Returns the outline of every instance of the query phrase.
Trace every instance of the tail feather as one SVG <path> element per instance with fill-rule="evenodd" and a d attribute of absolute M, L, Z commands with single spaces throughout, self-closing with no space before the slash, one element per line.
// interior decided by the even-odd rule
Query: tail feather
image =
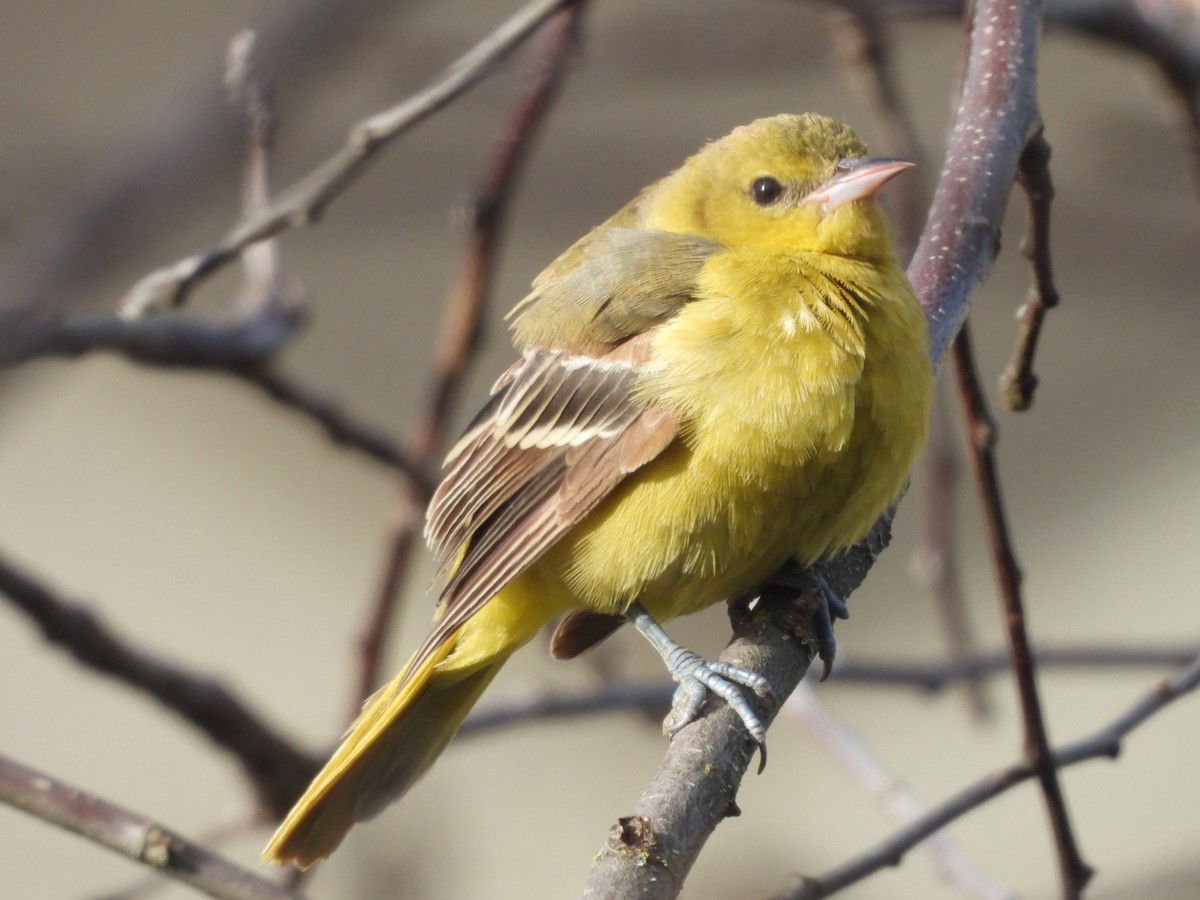
<path fill-rule="evenodd" d="M 450 635 L 410 673 L 408 665 L 393 681 L 370 698 L 344 738 L 341 745 L 285 819 L 262 854 L 265 860 L 281 864 L 294 862 L 303 869 L 334 852 L 354 823 L 369 819 L 408 790 L 443 751 L 477 700 L 512 652 L 502 652 L 476 667 L 439 672 L 436 667 L 456 649 L 462 629 Z"/>

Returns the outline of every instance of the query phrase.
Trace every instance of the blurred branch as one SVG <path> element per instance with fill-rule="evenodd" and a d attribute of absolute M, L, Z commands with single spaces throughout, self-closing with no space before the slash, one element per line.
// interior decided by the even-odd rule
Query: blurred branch
<path fill-rule="evenodd" d="M 873 754 L 854 731 L 842 721 L 821 701 L 811 683 L 805 683 L 795 691 L 784 706 L 783 713 L 823 747 L 828 755 L 842 766 L 868 795 L 872 796 L 895 820 L 910 824 L 926 813 L 925 808 L 916 795 Z M 937 832 L 925 841 L 935 869 L 943 880 L 964 895 L 987 900 L 1013 900 L 1013 893 L 994 884 L 984 877 L 947 835 Z"/>
<path fill-rule="evenodd" d="M 64 783 L 0 756 L 0 801 L 74 833 L 142 864 L 167 877 L 181 881 L 217 900 L 301 900 L 300 896 L 237 866 L 199 844 L 191 842 L 150 819 L 124 809 L 83 790 Z"/>
<path fill-rule="evenodd" d="M 532 0 L 443 72 L 428 87 L 398 105 L 363 120 L 352 127 L 344 147 L 256 213 L 243 219 L 210 248 L 148 274 L 130 290 L 120 303 L 124 314 L 132 317 L 182 304 L 198 282 L 239 256 L 249 246 L 288 229 L 310 224 L 320 218 L 326 207 L 359 179 L 381 150 L 388 146 L 393 140 L 479 82 L 557 10 L 573 0 Z"/>
<path fill-rule="evenodd" d="M 1031 406 L 1039 378 L 1031 371 L 1045 313 L 1058 305 L 1059 295 L 1053 280 L 1050 246 L 1050 210 L 1054 192 L 1049 170 L 1050 146 L 1040 130 L 1030 141 L 1021 157 L 1017 179 L 1027 198 L 1027 225 L 1021 248 L 1022 254 L 1032 263 L 1033 277 L 1025 302 L 1018 311 L 1019 332 L 1013 355 L 1000 379 L 1000 388 L 1004 403 L 1010 410 L 1025 411 Z"/>
<path fill-rule="evenodd" d="M 1054 835 L 1064 899 L 1078 898 L 1094 873 L 1081 856 L 1067 809 L 1065 799 L 1052 756 L 1036 678 L 1036 668 L 1029 640 L 1021 588 L 1021 574 L 1005 512 L 994 451 L 997 438 L 997 429 L 989 414 L 974 364 L 969 329 L 965 324 L 952 349 L 971 462 L 977 481 L 1009 645 L 1013 672 L 1023 717 L 1024 754 L 1027 765 L 1037 773 Z"/>
<path fill-rule="evenodd" d="M 79 316 L 61 320 L 47 319 L 32 323 L 19 321 L 5 329 L 5 319 L 25 320 L 23 313 L 0 318 L 0 328 L 18 336 L 17 343 L 8 347 L 3 363 L 14 364 L 40 358 L 73 359 L 96 352 L 115 352 L 134 362 L 159 368 L 220 372 L 259 388 L 282 406 L 311 420 L 335 443 L 361 453 L 404 474 L 423 492 L 430 493 L 433 480 L 427 468 L 409 455 L 384 430 L 354 417 L 335 401 L 286 376 L 272 366 L 270 360 L 305 323 L 303 308 L 284 304 L 268 304 L 251 318 L 228 322 L 203 322 L 172 314 L 131 320 L 110 314 Z"/>
<path fill-rule="evenodd" d="M 0 593 L 39 627 L 45 639 L 65 649 L 83 666 L 116 679 L 147 694 L 203 732 L 214 743 L 237 758 L 263 806 L 273 814 L 282 815 L 320 767 L 320 760 L 302 751 L 273 730 L 228 689 L 213 678 L 188 671 L 137 648 L 108 629 L 96 616 L 84 607 L 61 599 L 8 561 L 0 557 Z"/>
<path fill-rule="evenodd" d="M 113 260 L 127 260 L 129 248 L 178 218 L 180 210 L 211 194 L 211 186 L 226 176 L 242 135 L 232 126 L 225 98 L 215 89 L 207 67 L 181 89 L 167 91 L 144 109 L 124 109 L 116 142 L 105 154 L 109 164 L 92 179 L 64 179 L 65 188 L 21 228 L 23 239 L 6 256 L 0 268 L 0 307 L 26 307 L 50 313 L 66 313 L 62 297 L 76 286 L 92 282 Z M 325 85 L 338 62 L 354 56 L 363 39 L 379 33 L 380 14 L 390 7 L 404 7 L 393 0 L 290 0 L 260 18 L 257 55 L 294 89 L 302 90 L 306 82 Z M 67 156 L 55 164 L 68 165 Z"/>
<path fill-rule="evenodd" d="M 545 26 L 544 43 L 534 73 L 493 143 L 488 170 L 466 215 L 471 229 L 461 272 L 446 301 L 441 331 L 433 363 L 433 380 L 426 397 L 425 410 L 410 444 L 410 454 L 426 472 L 435 468 L 466 372 L 480 344 L 483 316 L 491 290 L 497 248 L 515 185 L 538 131 L 557 94 L 579 36 L 584 0 L 567 0 Z M 385 556 L 368 619 L 359 638 L 358 675 L 354 711 L 377 686 L 384 643 L 390 632 L 396 601 L 417 543 L 416 536 L 430 492 L 420 485 L 406 484 L 385 547 Z"/>
<path fill-rule="evenodd" d="M 923 662 L 858 659 L 838 664 L 829 684 L 860 684 L 914 689 L 938 693 L 962 681 L 1008 674 L 1011 670 L 1011 661 L 1006 650 L 975 653 L 949 662 Z M 1037 646 L 1032 654 L 1039 669 L 1114 671 L 1141 668 L 1160 668 L 1184 665 L 1197 657 L 1196 645 L 1132 647 L 1121 645 Z"/>
<path fill-rule="evenodd" d="M 260 70 L 255 51 L 257 40 L 254 32 L 244 29 L 233 38 L 227 51 L 225 84 L 232 100 L 242 106 L 248 125 L 248 148 L 243 181 L 243 216 L 248 218 L 260 213 L 269 204 L 271 192 L 270 156 L 274 141 L 276 123 L 271 84 Z M 282 301 L 284 291 L 281 258 L 277 237 L 249 246 L 242 255 L 245 282 L 234 309 L 243 316 L 249 316 L 270 305 Z"/>
<path fill-rule="evenodd" d="M 790 890 L 778 896 L 777 900 L 817 900 L 831 895 L 887 867 L 897 866 L 909 850 L 952 822 L 1025 781 L 1038 777 L 1038 771 L 1027 763 L 1018 763 L 987 775 L 866 852 L 817 878 L 800 878 Z M 1052 754 L 1052 764 L 1058 770 L 1095 758 L 1115 759 L 1121 751 L 1124 738 L 1140 725 L 1174 701 L 1195 690 L 1200 683 L 1200 660 L 1196 660 L 1170 680 L 1161 681 L 1121 715 L 1088 737 L 1061 747 Z"/>
<path fill-rule="evenodd" d="M 477 737 L 499 729 L 553 720 L 577 718 L 614 712 L 640 712 L 657 725 L 670 707 L 676 684 L 664 678 L 644 681 L 609 680 L 592 689 L 572 692 L 537 691 L 491 700 L 471 714 L 458 733 L 459 737 Z M 856 659 L 838 663 L 825 688 L 852 687 L 890 688 L 936 694 L 960 683 L 1009 674 L 1012 666 L 1005 650 L 978 652 L 953 662 Z M 1130 647 L 1123 645 L 1042 646 L 1033 651 L 1040 670 L 1118 672 L 1140 669 L 1168 669 L 1185 665 L 1197 658 L 1197 645 Z"/>

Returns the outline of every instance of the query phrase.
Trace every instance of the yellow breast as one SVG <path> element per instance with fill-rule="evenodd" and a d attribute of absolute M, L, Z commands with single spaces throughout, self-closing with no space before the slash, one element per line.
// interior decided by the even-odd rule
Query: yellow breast
<path fill-rule="evenodd" d="M 826 260 L 795 256 L 764 260 L 745 251 L 716 255 L 703 274 L 701 296 L 655 334 L 653 371 L 638 386 L 646 400 L 672 408 L 684 423 L 682 439 L 611 495 L 537 567 L 557 590 L 568 589 L 579 606 L 621 612 L 635 598 L 661 619 L 688 613 L 752 588 L 793 557 L 808 563 L 859 540 L 900 491 L 923 437 L 930 390 L 923 317 L 899 270 L 893 285 L 880 280 L 879 268 L 841 259 L 833 272 L 816 268 Z"/>

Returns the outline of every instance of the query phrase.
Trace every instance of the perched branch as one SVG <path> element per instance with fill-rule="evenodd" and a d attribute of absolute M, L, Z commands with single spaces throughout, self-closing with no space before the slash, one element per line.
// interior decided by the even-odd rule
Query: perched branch
<path fill-rule="evenodd" d="M 1013 356 L 1000 379 L 1001 395 L 1007 407 L 1015 411 L 1026 411 L 1032 404 L 1038 380 L 1032 369 L 1037 343 L 1046 311 L 1058 305 L 1059 295 L 1053 281 L 1049 234 L 1050 208 L 1054 193 L 1049 171 L 1050 146 L 1040 130 L 1030 141 L 1021 157 L 1017 179 L 1027 198 L 1027 230 L 1020 250 L 1032 264 L 1033 276 L 1026 300 L 1018 311 L 1019 333 Z"/>
<path fill-rule="evenodd" d="M 993 262 L 998 232 L 1021 152 L 1036 127 L 1036 62 L 1042 11 L 1038 0 L 978 0 L 963 89 L 934 205 L 909 272 L 931 327 L 931 363 L 936 371 L 967 312 L 969 294 Z M 733 810 L 733 797 L 749 763 L 751 751 L 737 716 L 724 706 L 675 735 L 659 771 L 629 816 L 619 821 L 606 848 L 594 866 L 584 895 L 590 898 L 617 897 L 667 898 L 676 896 L 696 856 L 718 822 Z M 811 661 L 812 648 L 782 635 L 777 629 L 756 623 L 755 630 L 731 644 L 721 659 L 746 663 L 768 679 L 776 699 L 766 711 L 768 720 L 793 689 Z M 876 531 L 874 545 L 862 545 L 830 564 L 826 575 L 843 598 L 861 581 L 882 544 Z M 845 577 L 847 566 L 858 569 L 852 577 Z"/>
<path fill-rule="evenodd" d="M 362 176 L 379 152 L 404 132 L 438 110 L 484 78 L 550 16 L 571 0 L 532 0 L 476 46 L 450 66 L 424 90 L 396 106 L 361 121 L 351 128 L 344 147 L 259 211 L 241 221 L 212 247 L 149 274 L 136 284 L 120 302 L 125 315 L 132 317 L 182 304 L 198 282 L 238 257 L 247 247 L 291 228 L 309 224 L 319 219 L 327 206 Z"/>
<path fill-rule="evenodd" d="M 976 4 L 960 106 L 949 137 L 947 153 L 926 226 L 908 273 L 930 323 L 930 354 L 935 370 L 939 368 L 967 313 L 970 293 L 989 269 L 997 253 L 999 230 L 1022 152 L 1040 123 L 1036 103 L 1036 64 L 1040 33 L 1041 4 L 1033 0 L 990 0 Z"/>
<path fill-rule="evenodd" d="M 622 817 L 611 830 L 609 840 L 596 859 L 582 897 L 588 900 L 620 900 L 631 897 L 649 900 L 675 897 L 709 835 L 724 818 L 738 814 L 735 794 L 756 750 L 735 710 L 722 704 L 674 735 L 662 764 L 629 815 Z M 756 703 L 756 710 L 768 725 L 805 673 L 816 653 L 815 641 L 806 634 L 808 615 L 794 622 L 797 630 L 782 631 L 775 621 L 778 609 L 756 609 L 752 617 L 738 628 L 719 660 L 763 674 L 771 685 L 771 696 Z M 882 517 L 867 540 L 848 551 L 823 573 L 838 596 L 848 596 L 862 582 L 877 556 L 890 540 L 890 515 Z"/>
<path fill-rule="evenodd" d="M 0 558 L 0 592 L 37 625 L 47 640 L 64 648 L 83 665 L 144 692 L 203 732 L 207 737 L 238 760 L 265 809 L 280 816 L 318 770 L 320 761 L 303 752 L 273 730 L 225 686 L 210 677 L 190 672 L 140 650 L 118 636 L 83 606 L 63 601 L 7 561 Z"/>
<path fill-rule="evenodd" d="M 776 900 L 818 900 L 856 883 L 884 868 L 898 865 L 908 851 L 955 820 L 1020 784 L 1038 776 L 1038 771 L 1027 763 L 1019 763 L 987 775 L 868 851 L 817 878 L 799 878 L 793 888 L 779 896 Z M 1161 681 L 1124 713 L 1088 737 L 1063 746 L 1052 754 L 1052 764 L 1059 769 L 1097 758 L 1115 759 L 1121 751 L 1124 738 L 1145 721 L 1176 700 L 1195 690 L 1200 683 L 1200 659 L 1193 663 L 1169 681 Z"/>
<path fill-rule="evenodd" d="M 1025 760 L 1038 776 L 1055 840 L 1064 898 L 1079 898 L 1093 873 L 1080 854 L 1051 752 L 1036 679 L 1036 668 L 1027 632 L 1021 586 L 1021 573 L 1016 558 L 1004 508 L 995 457 L 996 427 L 989 415 L 974 365 L 969 331 L 965 325 L 954 343 L 953 352 L 964 421 L 969 441 L 969 456 L 977 481 L 1009 645 L 1013 671 L 1023 718 Z"/>
<path fill-rule="evenodd" d="M 167 877 L 181 881 L 218 900 L 302 900 L 300 896 L 237 866 L 199 844 L 191 842 L 161 825 L 78 788 L 71 786 L 0 756 L 0 801 L 81 836 L 146 866 Z"/>
<path fill-rule="evenodd" d="M 539 128 L 555 98 L 577 41 L 585 0 L 566 0 L 553 19 L 546 24 L 545 44 L 534 74 L 494 142 L 488 170 L 469 211 L 470 237 L 461 274 L 448 297 L 423 415 L 412 439 L 410 452 L 426 470 L 434 469 L 445 438 L 454 403 L 478 344 L 508 203 Z M 385 557 L 368 620 L 359 639 L 359 665 L 355 709 L 377 686 L 384 641 L 389 633 L 396 600 L 417 542 L 416 535 L 430 493 L 407 485 L 386 543 Z"/>

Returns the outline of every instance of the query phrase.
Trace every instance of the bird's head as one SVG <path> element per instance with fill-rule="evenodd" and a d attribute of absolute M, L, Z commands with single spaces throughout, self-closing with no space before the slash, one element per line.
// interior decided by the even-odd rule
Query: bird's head
<path fill-rule="evenodd" d="M 649 227 L 700 234 L 731 247 L 768 246 L 788 250 L 822 252 L 873 260 L 884 258 L 892 253 L 887 223 L 873 201 L 883 184 L 913 164 L 902 160 L 868 157 L 866 146 L 848 126 L 825 116 L 805 114 L 761 118 L 704 147 L 650 191 L 642 207 Z"/>

